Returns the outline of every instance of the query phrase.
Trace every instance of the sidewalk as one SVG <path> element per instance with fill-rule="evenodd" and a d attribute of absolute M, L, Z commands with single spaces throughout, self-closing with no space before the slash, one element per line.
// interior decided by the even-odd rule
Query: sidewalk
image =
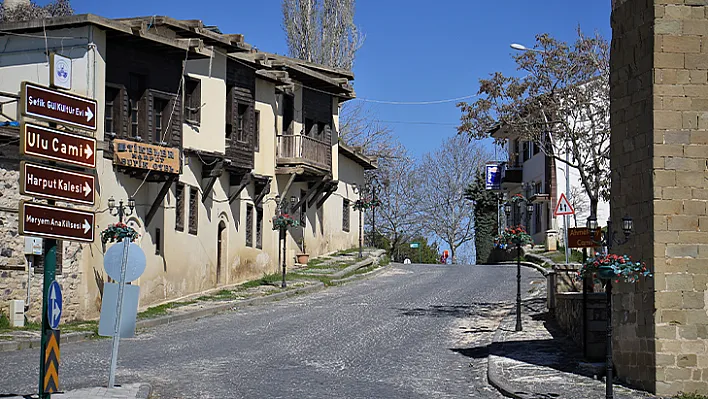
<path fill-rule="evenodd" d="M 70 391 L 63 393 L 50 395 L 54 399 L 148 399 L 151 392 L 151 386 L 148 384 L 130 384 L 110 389 L 102 387 L 88 388 Z M 5 397 L 9 399 L 22 399 L 37 398 L 37 394 L 29 396 L 17 396 Z"/>
<path fill-rule="evenodd" d="M 566 399 L 598 399 L 605 398 L 605 379 L 597 380 L 588 372 L 578 367 L 583 355 L 575 344 L 556 324 L 547 312 L 545 297 L 524 301 L 522 308 L 522 321 L 523 331 L 515 332 L 515 312 L 513 311 L 502 320 L 489 349 L 488 364 L 488 381 L 506 396 L 522 399 L 561 398 Z M 614 383 L 614 398 L 619 399 L 657 399 L 658 397 L 648 393 L 630 389 Z"/>

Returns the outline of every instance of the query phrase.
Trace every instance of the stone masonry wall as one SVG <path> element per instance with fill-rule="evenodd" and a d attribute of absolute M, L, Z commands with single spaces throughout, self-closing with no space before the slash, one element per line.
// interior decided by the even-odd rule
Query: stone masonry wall
<path fill-rule="evenodd" d="M 617 220 L 626 213 L 634 218 L 636 234 L 623 251 L 646 261 L 655 274 L 654 280 L 636 285 L 619 284 L 614 299 L 615 337 L 615 359 L 620 377 L 660 394 L 674 394 L 680 391 L 708 394 L 708 358 L 706 343 L 708 336 L 708 314 L 706 308 L 708 277 L 708 218 L 706 211 L 708 192 L 706 188 L 708 147 L 708 3 L 704 0 L 628 0 L 613 10 L 612 85 L 612 216 Z M 642 366 L 646 360 L 652 367 Z"/>
<path fill-rule="evenodd" d="M 589 360 L 600 361 L 605 358 L 606 330 L 606 302 L 604 293 L 588 293 L 587 310 L 588 345 L 587 352 Z M 581 349 L 583 345 L 583 323 L 581 322 L 583 317 L 583 293 L 572 292 L 574 293 L 558 293 L 556 299 L 555 318 L 560 326 L 573 340 Z"/>
<path fill-rule="evenodd" d="M 621 230 L 621 220 L 626 214 L 634 219 L 634 231 L 628 244 L 613 247 L 612 253 L 630 254 L 633 258 L 646 261 L 650 269 L 654 269 L 653 231 L 667 222 L 660 217 L 654 218 L 653 187 L 654 150 L 653 144 L 653 108 L 657 101 L 652 90 L 654 58 L 654 2 L 660 0 L 628 0 L 615 2 L 612 14 L 611 23 L 613 31 L 610 56 L 611 126 L 610 164 L 612 176 L 611 191 L 611 219 L 617 222 L 614 227 Z M 654 302 L 653 282 L 642 281 L 637 284 L 614 283 L 613 288 L 613 355 L 617 376 L 630 384 L 649 391 L 656 391 L 656 365 L 653 312 Z"/>
<path fill-rule="evenodd" d="M 9 300 L 27 299 L 27 265 L 24 255 L 24 237 L 18 234 L 18 214 L 20 196 L 19 191 L 19 151 L 17 146 L 4 145 L 0 147 L 0 313 L 9 315 Z M 56 278 L 62 289 L 64 305 L 62 319 L 66 321 L 74 319 L 81 314 L 80 304 L 81 276 L 78 261 L 81 257 L 82 245 L 63 242 L 63 273 Z M 41 314 L 41 300 L 43 279 L 41 274 L 32 274 L 30 284 L 30 291 L 31 305 L 27 315 L 30 320 L 39 321 Z"/>

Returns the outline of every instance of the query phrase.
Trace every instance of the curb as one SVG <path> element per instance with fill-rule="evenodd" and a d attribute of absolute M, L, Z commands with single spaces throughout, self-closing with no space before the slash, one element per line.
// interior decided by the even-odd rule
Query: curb
<path fill-rule="evenodd" d="M 138 392 L 136 396 L 136 399 L 148 399 L 150 396 L 152 392 L 152 387 L 150 384 L 144 383 L 140 385 Z"/>
<path fill-rule="evenodd" d="M 41 338 L 32 338 L 30 339 L 6 341 L 0 341 L 0 352 L 6 352 L 33 348 L 41 346 Z M 92 332 L 75 332 L 60 336 L 60 344 L 67 343 L 81 342 L 88 339 L 94 335 Z"/>
<path fill-rule="evenodd" d="M 136 323 L 136 328 L 148 328 L 172 323 L 185 320 L 196 319 L 221 313 L 226 311 L 233 310 L 248 306 L 258 305 L 275 301 L 292 296 L 302 294 L 315 292 L 324 289 L 325 285 L 320 281 L 311 286 L 261 297 L 254 298 L 232 303 L 223 304 L 212 307 L 171 315 L 164 316 L 152 319 L 141 320 Z"/>
<path fill-rule="evenodd" d="M 504 396 L 519 399 L 528 399 L 514 392 L 510 386 L 508 386 L 502 375 L 499 365 L 496 362 L 498 357 L 490 352 L 487 359 L 488 363 L 487 376 L 488 382 Z M 504 341 L 501 341 L 502 329 L 506 321 L 516 310 L 511 309 L 503 319 L 496 331 L 492 340 L 491 346 L 495 347 L 499 345 L 503 345 Z"/>
<path fill-rule="evenodd" d="M 541 273 L 544 277 L 548 276 L 549 273 L 550 275 L 550 271 L 534 263 L 523 261 L 520 262 L 521 265 L 526 267 L 535 269 Z M 495 263 L 498 265 L 516 265 L 516 261 L 506 261 L 504 262 Z"/>
<path fill-rule="evenodd" d="M 380 267 L 369 272 L 358 275 L 354 275 L 343 279 L 335 280 L 330 281 L 335 284 L 339 284 L 357 280 L 362 280 L 366 278 L 372 277 L 380 273 L 394 265 L 394 262 L 390 262 L 388 265 Z"/>

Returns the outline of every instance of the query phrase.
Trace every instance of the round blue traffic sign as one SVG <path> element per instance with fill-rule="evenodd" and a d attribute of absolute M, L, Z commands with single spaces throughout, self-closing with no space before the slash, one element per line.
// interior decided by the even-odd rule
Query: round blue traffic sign
<path fill-rule="evenodd" d="M 58 328 L 62 312 L 62 302 L 63 304 L 61 289 L 59 285 L 55 279 L 49 286 L 47 308 L 47 317 L 50 328 L 55 330 Z"/>

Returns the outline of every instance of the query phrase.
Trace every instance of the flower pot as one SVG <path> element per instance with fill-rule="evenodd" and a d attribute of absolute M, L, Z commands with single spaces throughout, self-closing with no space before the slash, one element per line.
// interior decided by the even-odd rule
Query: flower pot
<path fill-rule="evenodd" d="M 309 254 L 298 254 L 297 257 L 297 262 L 300 264 L 307 264 L 309 260 Z"/>
<path fill-rule="evenodd" d="M 614 278 L 616 274 L 615 273 L 614 269 L 610 266 L 606 265 L 603 265 L 598 268 L 598 272 L 597 273 L 599 278 L 602 279 L 610 279 Z"/>

